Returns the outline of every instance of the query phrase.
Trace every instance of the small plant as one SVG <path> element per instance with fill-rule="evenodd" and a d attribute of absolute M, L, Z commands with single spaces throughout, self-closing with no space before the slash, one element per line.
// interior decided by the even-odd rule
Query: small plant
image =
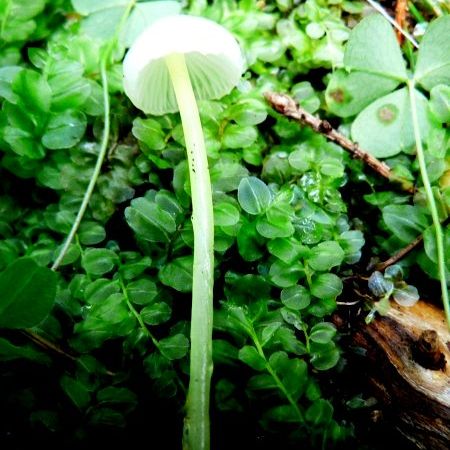
<path fill-rule="evenodd" d="M 357 115 L 351 126 L 351 137 L 375 156 L 385 158 L 394 156 L 402 151 L 409 152 L 414 144 L 426 199 L 432 220 L 433 230 L 428 237 L 435 240 L 436 256 L 443 302 L 448 322 L 450 327 L 450 306 L 448 294 L 444 233 L 440 222 L 447 217 L 446 207 L 437 206 L 441 196 L 431 188 L 428 165 L 434 155 L 431 143 L 428 153 L 424 153 L 423 142 L 429 135 L 443 133 L 442 124 L 445 114 L 437 105 L 445 101 L 446 87 L 450 82 L 450 52 L 442 37 L 450 33 L 450 16 L 445 16 L 431 23 L 422 41 L 416 60 L 411 61 L 413 75 L 408 74 L 405 62 L 390 26 L 380 15 L 374 14 L 363 20 L 352 32 L 347 45 L 344 58 L 345 70 L 337 71 L 332 77 L 326 91 L 327 103 L 331 111 L 343 117 L 347 117 Z M 429 101 L 417 88 L 419 87 L 431 93 Z M 384 52 L 379 51 L 379 41 L 384 43 Z M 402 216 L 397 209 L 395 214 L 399 221 Z M 402 84 L 407 86 L 389 93 Z M 445 159 L 445 152 L 439 157 Z M 445 168 L 445 163 L 441 170 L 441 175 Z M 387 207 L 392 210 L 399 207 Z"/>
<path fill-rule="evenodd" d="M 384 276 L 379 270 L 372 273 L 368 281 L 368 288 L 378 300 L 374 308 L 367 316 L 366 321 L 369 322 L 373 319 L 375 313 L 385 314 L 390 305 L 389 301 L 391 296 L 399 306 L 408 307 L 413 306 L 419 299 L 419 295 L 416 288 L 406 283 L 403 279 L 403 272 L 400 265 L 392 265 L 385 269 Z"/>

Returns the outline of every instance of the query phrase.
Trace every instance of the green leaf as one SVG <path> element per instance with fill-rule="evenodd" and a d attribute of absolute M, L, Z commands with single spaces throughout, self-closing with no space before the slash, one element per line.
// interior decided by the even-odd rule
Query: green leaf
<path fill-rule="evenodd" d="M 176 223 L 171 214 L 164 210 L 157 204 L 144 197 L 132 199 L 131 206 L 125 209 L 125 218 L 130 227 L 135 231 L 139 238 L 152 242 L 169 242 L 171 234 L 176 231 Z"/>
<path fill-rule="evenodd" d="M 42 137 L 42 143 L 46 148 L 53 149 L 66 149 L 75 146 L 83 137 L 86 129 L 87 121 L 85 115 L 80 111 L 64 111 L 64 112 L 52 115 L 48 123 L 46 132 Z"/>
<path fill-rule="evenodd" d="M 259 354 L 255 347 L 251 346 L 245 346 L 240 349 L 238 356 L 240 360 L 251 367 L 255 370 L 261 371 L 266 368 L 266 362 L 264 358 Z"/>
<path fill-rule="evenodd" d="M 246 177 L 241 180 L 238 189 L 238 200 L 241 206 L 248 214 L 255 215 L 262 214 L 267 209 L 271 202 L 272 198 L 270 190 L 264 182 L 255 177 Z"/>
<path fill-rule="evenodd" d="M 274 336 L 276 332 L 280 327 L 282 324 L 279 322 L 274 322 L 264 327 L 261 333 L 261 346 L 263 347 L 268 343 L 269 343 Z"/>
<path fill-rule="evenodd" d="M 270 420 L 278 422 L 298 423 L 299 421 L 298 413 L 292 405 L 282 405 L 271 408 L 265 415 Z"/>
<path fill-rule="evenodd" d="M 81 264 L 87 273 L 96 276 L 100 276 L 113 270 L 118 262 L 118 258 L 116 254 L 112 251 L 108 249 L 88 248 L 83 254 Z"/>
<path fill-rule="evenodd" d="M 193 256 L 183 256 L 175 259 L 161 268 L 159 272 L 159 278 L 163 284 L 181 292 L 190 292 L 192 289 L 192 276 Z"/>
<path fill-rule="evenodd" d="M 247 387 L 252 390 L 268 390 L 277 389 L 277 385 L 274 380 L 272 376 L 267 374 L 258 374 L 250 378 L 248 382 Z"/>
<path fill-rule="evenodd" d="M 404 307 L 410 307 L 417 303 L 420 298 L 420 296 L 416 287 L 409 285 L 407 285 L 401 288 L 395 288 L 393 292 L 393 297 L 396 302 L 400 305 Z"/>
<path fill-rule="evenodd" d="M 16 76 L 23 68 L 16 66 L 7 66 L 0 68 L 0 97 L 4 98 L 10 102 L 15 104 L 17 101 L 17 96 L 13 93 L 12 86 L 12 82 Z"/>
<path fill-rule="evenodd" d="M 338 241 L 340 247 L 344 250 L 345 256 L 344 262 L 349 264 L 353 264 L 359 261 L 361 257 L 361 249 L 365 242 L 364 236 L 362 232 L 358 230 L 348 230 L 350 231 L 345 231 L 339 236 Z"/>
<path fill-rule="evenodd" d="M 67 375 L 63 375 L 60 381 L 61 387 L 77 408 L 81 409 L 85 409 L 89 404 L 91 399 L 90 394 L 87 388 L 81 381 L 71 377 Z"/>
<path fill-rule="evenodd" d="M 352 137 L 361 147 L 377 157 L 384 158 L 389 157 L 410 149 L 415 142 L 408 88 L 402 88 L 372 103 L 359 114 L 354 121 L 351 128 Z M 430 126 L 427 109 L 428 105 L 427 99 L 419 91 L 415 90 L 417 109 L 421 138 L 426 139 Z"/>
<path fill-rule="evenodd" d="M 432 88 L 430 95 L 430 101 L 429 103 L 430 109 L 436 118 L 442 123 L 450 123 L 450 86 L 441 84 Z"/>
<path fill-rule="evenodd" d="M 312 343 L 311 348 L 312 357 L 311 358 L 311 362 L 315 369 L 324 371 L 333 368 L 338 362 L 340 358 L 340 354 L 338 350 L 333 342 L 328 342 L 328 344 L 324 344 Z"/>
<path fill-rule="evenodd" d="M 276 285 L 280 287 L 284 288 L 296 285 L 298 281 L 304 274 L 304 270 L 303 266 L 299 263 L 293 264 L 287 264 L 280 260 L 276 260 L 271 266 L 269 271 L 269 275 L 272 282 Z"/>
<path fill-rule="evenodd" d="M 448 37 L 450 34 L 450 16 L 445 15 L 430 23 L 424 36 L 421 41 L 414 75 L 414 79 L 426 89 L 430 90 L 439 84 L 450 85 L 450 47 L 448 44 Z"/>
<path fill-rule="evenodd" d="M 258 134 L 257 129 L 253 126 L 242 126 L 234 124 L 231 124 L 227 126 L 223 135 L 223 146 L 226 148 L 235 149 L 239 149 L 247 147 L 251 145 L 256 141 Z"/>
<path fill-rule="evenodd" d="M 89 221 L 84 221 L 80 226 L 78 233 L 78 238 L 79 236 L 80 242 L 84 245 L 94 245 L 99 243 L 103 241 L 106 237 L 106 232 L 104 227 L 97 222 Z"/>
<path fill-rule="evenodd" d="M 125 6 L 130 2 L 127 0 L 97 0 L 94 2 L 91 0 L 72 0 L 72 4 L 76 11 L 82 15 L 86 15 L 109 8 L 117 6 Z"/>
<path fill-rule="evenodd" d="M 382 96 L 387 94 L 393 90 L 399 85 L 398 81 L 378 75 L 370 73 L 357 71 L 348 73 L 343 70 L 338 70 L 332 74 L 325 93 L 326 102 L 331 112 L 341 117 L 349 117 L 357 114 L 364 108 L 372 102 Z"/>
<path fill-rule="evenodd" d="M 52 98 L 51 109 L 56 112 L 74 108 L 79 108 L 86 102 L 92 91 L 92 85 L 90 81 L 82 77 L 84 69 L 81 63 L 65 60 L 58 63 L 64 64 L 64 68 L 58 71 L 56 75 L 51 76 L 48 81 L 52 92 Z"/>
<path fill-rule="evenodd" d="M 174 360 L 183 358 L 188 353 L 189 347 L 189 340 L 182 334 L 176 334 L 176 335 L 165 338 L 159 341 L 159 348 L 161 352 L 164 356 L 170 360 Z"/>
<path fill-rule="evenodd" d="M 323 271 L 328 271 L 333 267 L 337 266 L 341 264 L 343 260 L 345 255 L 342 249 L 336 241 L 325 241 L 312 248 L 310 256 L 307 258 L 307 262 L 314 270 Z"/>
<path fill-rule="evenodd" d="M 40 363 L 49 364 L 51 361 L 49 357 L 43 353 L 34 349 L 31 345 L 17 346 L 13 344 L 6 339 L 0 337 L 0 361 L 10 361 L 18 359 L 26 359 Z"/>
<path fill-rule="evenodd" d="M 306 420 L 316 427 L 322 424 L 327 424 L 331 421 L 333 414 L 334 409 L 330 402 L 324 399 L 318 399 L 308 408 L 305 414 Z"/>
<path fill-rule="evenodd" d="M 289 308 L 295 310 L 300 310 L 305 308 L 309 306 L 311 298 L 309 290 L 302 286 L 298 285 L 283 289 L 281 292 L 281 300 L 284 305 Z"/>
<path fill-rule="evenodd" d="M 36 141 L 32 133 L 26 131 L 19 128 L 9 127 L 5 127 L 4 132 L 4 140 L 10 145 L 12 150 L 17 154 L 32 159 L 42 159 L 45 155 L 45 150 L 39 141 Z"/>
<path fill-rule="evenodd" d="M 129 283 L 126 288 L 128 293 L 129 299 L 134 303 L 138 305 L 146 305 L 152 302 L 156 298 L 158 291 L 156 284 L 152 281 L 147 279 L 141 279 Z"/>
<path fill-rule="evenodd" d="M 213 339 L 213 356 L 214 364 L 219 364 L 236 365 L 236 361 L 238 358 L 238 349 L 227 341 L 222 339 Z"/>
<path fill-rule="evenodd" d="M 18 73 L 13 82 L 12 86 L 13 90 L 20 98 L 19 103 L 25 110 L 29 110 L 33 112 L 48 112 L 50 109 L 52 94 L 50 87 L 44 76 L 32 70 L 25 69 Z"/>
<path fill-rule="evenodd" d="M 140 314 L 145 323 L 151 325 L 158 325 L 162 323 L 166 322 L 170 319 L 171 315 L 171 308 L 167 303 L 163 302 L 158 302 L 146 306 L 141 310 Z"/>
<path fill-rule="evenodd" d="M 282 382 L 286 390 L 295 401 L 299 401 L 298 400 L 305 389 L 308 376 L 308 368 L 307 363 L 303 360 L 296 358 L 288 361 L 287 367 L 282 377 Z"/>
<path fill-rule="evenodd" d="M 263 122 L 267 117 L 267 107 L 264 102 L 258 99 L 250 98 L 244 99 L 237 102 L 232 105 L 227 112 L 227 115 L 233 119 L 238 125 L 245 126 L 252 125 L 256 125 Z"/>
<path fill-rule="evenodd" d="M 288 239 L 284 238 L 276 238 L 278 239 L 273 239 L 268 242 L 267 247 L 270 253 L 283 261 L 283 262 L 288 263 L 294 262 L 298 258 L 301 251 L 303 247 L 299 244 L 297 240 L 293 238 Z"/>
<path fill-rule="evenodd" d="M 165 134 L 159 122 L 151 118 L 147 119 L 137 118 L 133 122 L 133 126 L 132 131 L 133 135 L 139 140 L 145 143 L 150 149 L 157 150 L 161 150 L 166 147 Z"/>
<path fill-rule="evenodd" d="M 123 404 L 134 405 L 138 403 L 138 398 L 135 393 L 128 389 L 123 387 L 108 386 L 97 393 L 97 399 L 100 403 L 117 404 Z"/>
<path fill-rule="evenodd" d="M 388 205 L 382 209 L 383 219 L 389 230 L 400 240 L 405 243 L 409 243 L 415 239 L 420 234 L 421 234 L 428 225 L 428 219 L 421 210 L 417 207 L 409 205 Z"/>
<path fill-rule="evenodd" d="M 351 70 L 358 70 L 373 74 L 380 75 L 400 81 L 407 81 L 407 77 L 406 66 L 399 46 L 394 33 L 389 23 L 380 14 L 371 14 L 361 21 L 351 32 L 346 48 L 344 58 L 344 65 Z M 383 51 L 380 51 L 380 43 L 383 43 Z"/>
<path fill-rule="evenodd" d="M 321 274 L 313 278 L 313 281 L 311 287 L 311 293 L 316 297 L 320 299 L 335 299 L 342 292 L 343 286 L 341 279 L 337 275 L 329 273 L 324 273 L 326 274 Z"/>
<path fill-rule="evenodd" d="M 437 263 L 438 258 L 437 255 L 437 248 L 434 227 L 430 226 L 424 230 L 423 235 L 425 252 L 429 259 L 435 263 Z M 444 238 L 444 249 L 450 249 L 450 227 L 446 226 L 443 230 Z M 445 264 L 450 272 L 450 252 L 446 250 L 445 255 Z"/>
<path fill-rule="evenodd" d="M 44 320 L 50 312 L 54 303 L 56 292 L 57 275 L 49 269 L 38 266 L 33 259 L 25 257 L 17 260 L 8 266 L 0 275 L 0 327 L 7 328 L 27 328 L 35 326 Z"/>
<path fill-rule="evenodd" d="M 232 226 L 238 223 L 240 217 L 239 210 L 235 206 L 228 202 L 222 202 L 214 204 L 214 224 L 217 226 Z"/>
<path fill-rule="evenodd" d="M 100 278 L 89 284 L 84 287 L 84 296 L 87 303 L 91 305 L 94 305 L 102 302 L 113 294 L 118 293 L 120 289 L 118 283 L 105 278 Z"/>
<path fill-rule="evenodd" d="M 331 341 L 336 334 L 336 329 L 334 325 L 330 323 L 326 322 L 315 324 L 312 328 L 309 335 L 309 338 L 316 343 L 325 344 Z"/>

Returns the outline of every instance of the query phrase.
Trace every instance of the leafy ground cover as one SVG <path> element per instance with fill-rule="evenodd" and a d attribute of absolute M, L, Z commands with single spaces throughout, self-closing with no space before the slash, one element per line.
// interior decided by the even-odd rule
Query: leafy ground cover
<path fill-rule="evenodd" d="M 2 398 L 0 436 L 3 448 L 20 448 L 32 442 L 67 448 L 147 442 L 157 448 L 180 448 L 185 401 L 189 382 L 189 364 L 193 237 L 190 182 L 180 115 L 147 116 L 132 106 L 122 86 L 122 59 L 142 29 L 160 17 L 181 12 L 206 17 L 230 29 L 242 47 L 248 67 L 237 88 L 220 100 L 198 102 L 208 152 L 214 211 L 214 314 L 211 448 L 327 448 L 340 447 L 369 448 L 355 416 L 374 407 L 374 400 L 344 383 L 349 350 L 330 319 L 338 304 L 355 303 L 369 321 L 389 307 L 389 298 L 408 306 L 420 298 L 447 299 L 450 233 L 447 221 L 450 202 L 449 166 L 450 22 L 446 5 L 437 1 L 411 3 L 410 27 L 421 49 L 406 39 L 400 47 L 388 22 L 363 2 L 333 0 L 217 1 L 205 2 L 102 0 L 1 0 L 0 5 L 0 144 L 1 152 L 0 213 L 0 393 Z M 306 112 L 319 115 L 341 133 L 390 167 L 391 183 L 321 134 L 271 109 L 264 96 L 268 92 L 287 92 Z M 377 266 L 420 236 L 424 242 L 392 266 Z"/>

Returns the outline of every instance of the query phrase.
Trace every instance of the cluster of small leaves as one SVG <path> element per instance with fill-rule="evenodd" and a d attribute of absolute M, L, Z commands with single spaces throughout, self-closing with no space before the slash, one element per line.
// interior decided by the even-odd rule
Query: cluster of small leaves
<path fill-rule="evenodd" d="M 386 313 L 390 306 L 389 299 L 392 297 L 400 306 L 409 307 L 414 305 L 419 299 L 418 289 L 413 286 L 407 284 L 403 279 L 403 271 L 400 265 L 392 265 L 385 269 L 384 276 L 379 270 L 372 273 L 368 281 L 368 285 L 369 289 L 378 300 L 373 309 L 368 315 L 366 319 L 369 322 L 373 317 L 375 312 L 382 314 Z"/>

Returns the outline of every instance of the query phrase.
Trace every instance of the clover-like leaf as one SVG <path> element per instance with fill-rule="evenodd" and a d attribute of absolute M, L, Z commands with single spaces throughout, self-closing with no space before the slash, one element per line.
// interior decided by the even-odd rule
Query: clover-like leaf
<path fill-rule="evenodd" d="M 371 73 L 359 71 L 352 71 L 348 73 L 344 70 L 337 70 L 331 77 L 325 93 L 326 102 L 331 112 L 341 117 L 349 117 L 359 113 L 365 107 L 378 98 L 389 93 L 401 83 L 397 80 Z"/>
<path fill-rule="evenodd" d="M 364 109 L 356 118 L 351 127 L 351 132 L 353 140 L 376 157 L 384 158 L 392 156 L 409 149 L 414 145 L 415 139 L 413 130 L 410 101 L 407 88 L 403 88 L 377 100 Z M 427 109 L 428 105 L 427 100 L 419 91 L 414 90 L 416 98 L 417 111 L 421 137 L 426 138 L 430 126 Z"/>
<path fill-rule="evenodd" d="M 384 76 L 399 81 L 406 81 L 407 77 L 406 66 L 399 46 L 391 26 L 380 14 L 372 14 L 361 21 L 352 31 L 346 47 L 344 58 L 344 65 L 349 69 L 363 71 L 369 73 Z M 382 51 L 380 51 L 380 43 L 383 43 Z"/>
<path fill-rule="evenodd" d="M 450 16 L 446 15 L 437 19 L 430 24 L 421 42 L 414 75 L 414 79 L 427 90 L 431 90 L 435 86 L 442 84 L 450 85 L 450 47 L 449 43 L 450 29 Z"/>

